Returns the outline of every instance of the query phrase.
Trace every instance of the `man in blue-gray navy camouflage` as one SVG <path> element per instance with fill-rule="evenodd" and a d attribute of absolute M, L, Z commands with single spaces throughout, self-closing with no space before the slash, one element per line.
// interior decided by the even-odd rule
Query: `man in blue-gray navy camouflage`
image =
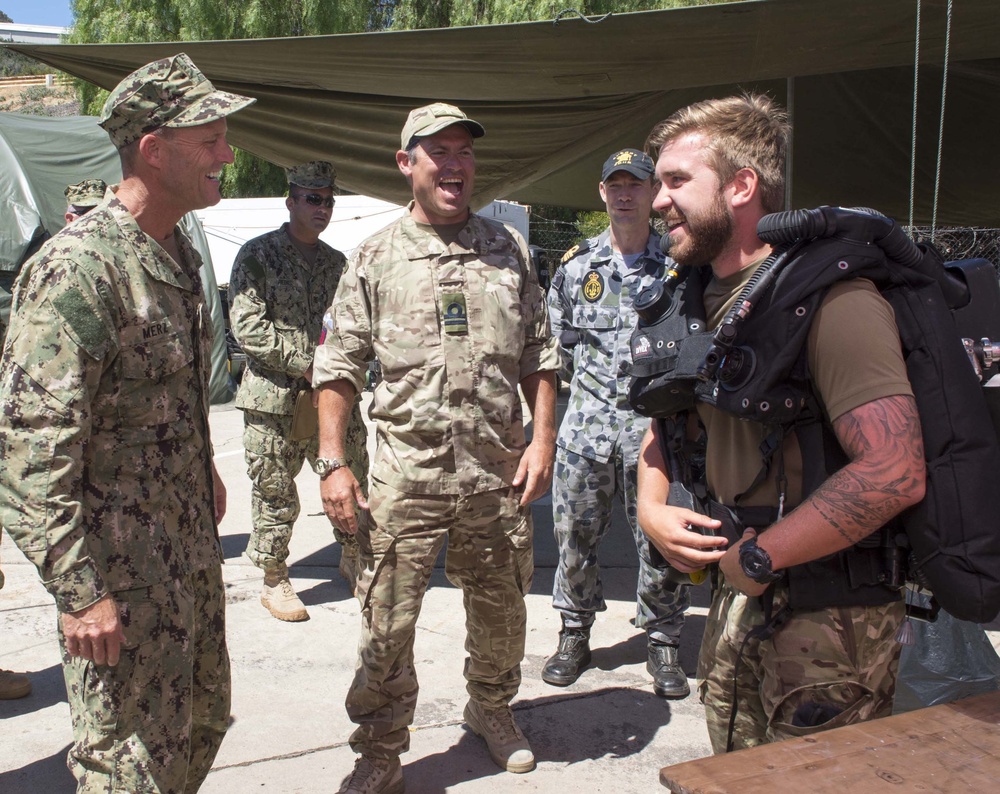
<path fill-rule="evenodd" d="M 571 380 L 569 403 L 558 433 L 553 486 L 554 534 L 559 547 L 559 562 L 553 586 L 553 606 L 561 613 L 562 623 L 557 651 L 543 666 L 542 680 L 557 687 L 572 684 L 591 660 L 590 634 L 597 612 L 606 610 L 598 561 L 598 547 L 610 528 L 615 495 L 622 497 L 639 556 L 636 626 L 647 631 L 648 663 L 656 694 L 668 698 L 685 698 L 691 690 L 678 661 L 679 637 L 688 601 L 687 587 L 670 582 L 664 570 L 651 565 L 648 541 L 637 525 L 635 504 L 637 453 L 649 421 L 631 411 L 627 401 L 628 376 L 623 368 L 630 363 L 630 340 L 635 323 L 634 300 L 638 293 L 663 275 L 666 266 L 659 235 L 650 227 L 653 161 L 636 149 L 624 149 L 610 156 L 603 167 L 599 190 L 611 222 L 602 234 L 568 251 L 554 278 L 548 299 L 550 321 L 563 355 L 563 377 Z"/>

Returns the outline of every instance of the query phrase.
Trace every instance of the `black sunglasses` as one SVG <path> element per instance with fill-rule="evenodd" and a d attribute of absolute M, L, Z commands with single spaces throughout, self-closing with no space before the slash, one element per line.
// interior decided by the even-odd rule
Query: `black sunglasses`
<path fill-rule="evenodd" d="M 317 207 L 324 206 L 327 208 L 331 208 L 335 205 L 335 200 L 333 196 L 326 197 L 313 193 L 308 194 L 300 194 L 292 196 L 293 200 L 304 199 L 309 205 Z"/>

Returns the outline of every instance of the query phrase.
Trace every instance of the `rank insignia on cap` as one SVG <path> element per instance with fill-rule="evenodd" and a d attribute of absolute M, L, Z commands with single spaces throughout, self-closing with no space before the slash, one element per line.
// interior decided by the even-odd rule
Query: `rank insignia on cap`
<path fill-rule="evenodd" d="M 603 294 L 604 290 L 604 280 L 602 275 L 595 271 L 590 271 L 584 279 L 582 290 L 584 296 L 587 301 L 593 303 L 599 300 Z"/>

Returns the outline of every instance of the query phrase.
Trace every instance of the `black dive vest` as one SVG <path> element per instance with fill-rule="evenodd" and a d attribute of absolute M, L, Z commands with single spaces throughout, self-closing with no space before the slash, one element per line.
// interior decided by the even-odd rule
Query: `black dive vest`
<path fill-rule="evenodd" d="M 813 241 L 781 271 L 772 287 L 752 309 L 714 378 L 703 383 L 696 375 L 713 343 L 713 333 L 706 330 L 703 290 L 703 269 L 692 268 L 677 288 L 671 307 L 656 323 L 639 330 L 633 340 L 633 387 L 629 396 L 636 411 L 663 418 L 694 408 L 698 400 L 769 429 L 762 451 L 762 473 L 741 497 L 758 486 L 770 465 L 778 465 L 783 436 L 794 431 L 803 456 L 803 499 L 849 460 L 837 440 L 814 391 L 808 368 L 806 341 L 815 314 L 830 285 L 847 277 L 865 276 L 879 283 L 898 277 L 887 267 L 883 253 L 876 246 L 837 239 Z M 850 548 L 830 556 L 786 569 L 791 608 L 802 611 L 839 606 L 879 605 L 899 599 L 903 578 L 900 572 L 902 552 L 894 540 L 902 530 L 889 525 Z M 745 525 L 761 530 L 761 508 L 741 508 L 739 497 L 731 508 Z M 778 512 L 771 510 L 771 523 Z M 704 484 L 684 484 L 704 488 Z"/>

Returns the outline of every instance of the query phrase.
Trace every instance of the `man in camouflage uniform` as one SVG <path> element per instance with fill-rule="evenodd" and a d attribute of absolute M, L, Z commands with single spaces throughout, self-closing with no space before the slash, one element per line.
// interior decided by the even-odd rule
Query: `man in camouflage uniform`
<path fill-rule="evenodd" d="M 721 535 L 722 523 L 695 511 L 668 504 L 670 471 L 662 451 L 669 440 L 666 426 L 654 420 L 640 450 L 638 515 L 642 528 L 666 559 L 683 572 L 719 565 L 699 660 L 698 680 L 714 751 L 726 752 L 731 714 L 736 711 L 731 748 L 740 749 L 890 714 L 900 649 L 895 635 L 905 612 L 900 596 L 875 569 L 853 564 L 865 559 L 857 545 L 874 534 L 871 559 L 882 559 L 877 531 L 895 515 L 924 498 L 925 468 L 920 422 L 902 355 L 893 311 L 869 280 L 857 279 L 839 282 L 826 293 L 809 326 L 806 353 L 812 390 L 847 463 L 806 493 L 809 469 L 823 471 L 822 462 L 801 459 L 810 445 L 799 445 L 799 425 L 777 439 L 772 428 L 699 399 L 679 427 L 692 429 L 696 419 L 707 433 L 703 481 L 685 485 L 707 487 L 708 496 L 735 511 L 747 529 L 729 540 Z M 791 131 L 784 112 L 767 97 L 748 95 L 704 101 L 680 110 L 652 130 L 646 150 L 657 153 L 656 174 L 660 186 L 652 204 L 669 228 L 671 255 L 680 265 L 698 268 L 665 321 L 672 330 L 659 341 L 669 345 L 703 319 L 709 331 L 717 326 L 772 250 L 756 233 L 759 220 L 783 207 L 786 144 Z M 687 289 L 703 282 L 702 301 Z"/>
<path fill-rule="evenodd" d="M 358 536 L 360 555 L 359 597 L 363 618 L 357 671 L 346 701 L 349 716 L 357 725 L 350 746 L 361 755 L 340 794 L 404 791 L 399 755 L 407 750 L 418 690 L 413 653 L 416 620 L 436 557 L 447 543 L 446 574 L 463 591 L 467 629 L 465 673 L 469 697 L 464 720 L 486 742 L 493 761 L 510 772 L 524 773 L 534 768 L 534 756 L 508 705 L 518 691 L 526 628 L 525 602 L 533 572 L 530 504 L 550 486 L 554 438 L 556 344 L 550 335 L 543 297 L 522 237 L 469 212 L 475 174 L 473 139 L 485 134 L 482 126 L 451 105 L 437 103 L 413 110 L 404 124 L 396 163 L 411 185 L 414 199 L 404 217 L 368 239 L 354 253 L 330 311 L 334 330 L 316 351 L 313 382 L 320 390 L 320 454 L 328 473 L 320 484 L 325 509 L 337 526 Z M 379 443 L 372 469 L 372 493 L 368 503 L 345 462 L 344 432 L 356 392 L 362 389 L 367 362 L 377 355 L 384 373 L 375 390 L 372 414 L 377 422 Z M 533 415 L 532 442 L 526 446 L 518 384 Z M 355 506 L 370 510 L 356 521 Z"/>
<path fill-rule="evenodd" d="M 295 622 L 308 619 L 307 610 L 290 585 L 286 563 L 294 523 L 301 511 L 295 480 L 307 458 L 313 466 L 319 450 L 314 405 L 317 397 L 311 388 L 313 354 L 323 328 L 323 314 L 332 301 L 345 266 L 345 256 L 318 238 L 330 222 L 334 201 L 335 173 L 331 162 L 312 161 L 287 170 L 289 221 L 278 229 L 248 241 L 236 255 L 229 286 L 231 330 L 247 356 L 247 367 L 237 395 L 236 406 L 244 411 L 244 449 L 252 490 L 251 512 L 253 528 L 246 552 L 251 561 L 265 572 L 261 602 L 276 619 Z M 357 403 L 351 415 L 346 444 L 354 475 L 366 489 L 368 463 L 364 423 Z M 354 538 L 333 528 L 342 545 L 340 571 L 353 592 L 355 588 L 357 548 Z"/>
<path fill-rule="evenodd" d="M 86 179 L 79 183 L 67 186 L 64 192 L 67 202 L 67 207 L 64 217 L 65 223 L 68 224 L 81 217 L 103 201 L 107 190 L 107 185 L 102 179 Z"/>
<path fill-rule="evenodd" d="M 636 627 L 647 631 L 648 665 L 656 695 L 673 699 L 686 697 L 691 689 L 678 661 L 679 640 L 688 601 L 687 588 L 651 563 L 649 542 L 637 524 L 635 506 L 637 452 L 649 422 L 632 411 L 627 401 L 629 377 L 624 368 L 631 363 L 630 342 L 636 318 L 632 303 L 641 290 L 663 276 L 666 269 L 659 236 L 650 226 L 653 162 L 646 154 L 628 148 L 612 154 L 604 164 L 599 190 L 611 223 L 600 236 L 568 251 L 548 293 L 549 319 L 562 351 L 565 378 L 571 378 L 569 402 L 558 433 L 552 496 L 555 538 L 560 552 L 553 588 L 553 605 L 562 615 L 558 649 L 542 668 L 542 680 L 561 687 L 574 683 L 591 658 L 590 633 L 597 612 L 606 610 L 598 560 L 598 547 L 610 528 L 615 495 L 622 498 L 639 557 Z"/>
<path fill-rule="evenodd" d="M 184 54 L 150 63 L 125 78 L 110 94 L 99 122 L 120 152 L 123 182 L 89 214 L 61 230 L 24 268 L 15 287 L 12 321 L 0 368 L 0 505 L 3 524 L 37 568 L 58 609 L 60 642 L 74 737 L 68 760 L 81 792 L 196 792 L 207 774 L 228 726 L 230 703 L 230 665 L 225 640 L 225 604 L 218 525 L 225 510 L 225 490 L 212 462 L 208 391 L 212 329 L 199 275 L 200 257 L 176 224 L 186 212 L 218 203 L 220 170 L 234 158 L 226 141 L 227 117 L 255 100 L 217 91 Z"/>

